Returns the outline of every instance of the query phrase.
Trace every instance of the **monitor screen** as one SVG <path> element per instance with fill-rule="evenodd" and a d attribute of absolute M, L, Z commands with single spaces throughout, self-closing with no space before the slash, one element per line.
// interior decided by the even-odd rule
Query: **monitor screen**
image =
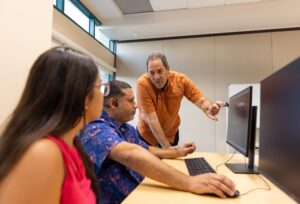
<path fill-rule="evenodd" d="M 250 133 L 251 112 L 252 102 L 252 85 L 229 98 L 228 122 L 227 140 L 226 142 L 236 150 L 246 156 L 248 156 L 249 151 L 248 150 L 248 136 Z"/>
<path fill-rule="evenodd" d="M 226 166 L 230 169 L 235 173 L 240 173 L 253 174 L 257 173 L 257 167 L 254 166 L 255 135 L 257 107 L 252 105 L 252 85 L 233 96 L 229 100 L 228 123 L 228 127 L 227 138 L 226 143 L 245 156 L 249 157 L 248 164 L 244 163 L 226 163 Z"/>
<path fill-rule="evenodd" d="M 299 58 L 273 74 L 261 82 L 261 115 L 260 138 L 260 146 L 259 171 L 275 183 L 298 201 L 300 203 L 300 120 L 300 58 Z"/>

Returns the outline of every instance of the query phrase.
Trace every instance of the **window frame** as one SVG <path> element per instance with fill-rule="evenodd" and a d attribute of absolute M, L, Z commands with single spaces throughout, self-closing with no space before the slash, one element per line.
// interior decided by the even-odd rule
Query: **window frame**
<path fill-rule="evenodd" d="M 109 46 L 107 47 L 100 41 L 96 38 L 95 33 L 95 27 L 97 26 L 101 26 L 102 24 L 100 20 L 95 17 L 96 16 L 92 14 L 92 12 L 87 9 L 84 4 L 83 4 L 78 0 L 70 0 L 82 13 L 88 17 L 89 21 L 89 31 L 87 31 L 82 27 L 73 19 L 66 14 L 64 10 L 65 10 L 65 0 L 56 0 L 56 6 L 53 2 L 53 7 L 59 11 L 65 16 L 78 26 L 85 32 L 95 39 L 95 40 L 103 46 L 113 54 L 116 55 L 116 41 L 114 40 L 109 39 Z"/>

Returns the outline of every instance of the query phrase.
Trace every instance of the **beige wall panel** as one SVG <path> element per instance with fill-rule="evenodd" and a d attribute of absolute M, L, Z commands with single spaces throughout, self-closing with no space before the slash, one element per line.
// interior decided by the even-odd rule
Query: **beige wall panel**
<path fill-rule="evenodd" d="M 172 69 L 180 72 L 188 76 L 205 95 L 212 100 L 214 100 L 214 43 L 213 38 L 189 38 L 191 39 L 168 40 L 164 42 L 164 54 L 166 54 L 168 61 Z M 183 144 L 184 142 L 191 141 L 195 142 L 197 147 L 197 151 L 215 151 L 215 122 L 207 118 L 203 112 L 192 103 L 185 98 L 183 99 L 180 110 L 181 123 L 179 131 L 180 131 L 180 143 Z"/>
<path fill-rule="evenodd" d="M 148 42 L 126 43 L 121 43 L 117 45 L 117 57 L 116 64 L 118 70 L 116 79 L 124 81 L 128 83 L 132 86 L 135 95 L 136 97 L 136 82 L 139 77 L 146 72 L 146 62 L 147 58 L 151 53 L 156 52 L 162 52 L 162 41 L 154 41 L 152 42 Z M 136 126 L 138 119 L 138 110 L 134 119 L 131 123 L 132 125 Z"/>
<path fill-rule="evenodd" d="M 216 99 L 226 101 L 228 100 L 228 84 L 257 83 L 272 73 L 272 61 L 271 38 L 271 33 L 263 33 L 259 34 L 238 35 L 219 37 L 215 37 L 215 87 Z M 217 141 L 216 152 L 222 152 L 226 151 L 226 147 L 225 143 L 226 139 L 226 114 L 225 110 L 222 110 L 216 128 Z"/>
<path fill-rule="evenodd" d="M 290 62 L 299 57 L 300 57 L 300 31 L 288 31 L 286 32 L 278 32 L 272 33 L 273 56 L 273 71 L 275 71 L 281 68 Z"/>
<path fill-rule="evenodd" d="M 51 43 L 51 47 L 61 46 L 61 43 L 52 39 Z"/>
<path fill-rule="evenodd" d="M 72 41 L 88 51 L 97 57 L 103 60 L 107 63 L 113 66 L 114 66 L 114 60 L 115 56 L 107 49 L 102 45 L 99 43 L 92 37 L 76 25 L 69 19 L 57 10 L 53 8 L 53 30 L 54 30 Z"/>
<path fill-rule="evenodd" d="M 146 61 L 149 55 L 154 52 L 162 52 L 162 42 L 160 41 L 155 41 L 151 42 L 147 42 L 125 43 L 121 43 L 117 45 L 117 69 L 118 69 L 117 73 L 117 77 L 122 77 L 123 80 L 128 80 L 133 82 L 132 84 L 135 88 L 136 86 L 136 80 L 138 77 L 146 72 Z M 134 79 L 134 81 L 131 80 Z"/>
<path fill-rule="evenodd" d="M 1 58 L 0 63 L 0 92 L 1 96 L 0 105 L 0 124 L 5 120 L 15 107 L 18 102 L 24 87 L 30 69 L 35 59 L 43 52 L 50 47 L 51 43 L 52 18 L 53 2 L 49 1 L 32 0 L 30 1 L 1 1 L 0 12 L 0 23 L 1 27 L 0 38 L 0 46 L 1 44 L 0 54 Z"/>

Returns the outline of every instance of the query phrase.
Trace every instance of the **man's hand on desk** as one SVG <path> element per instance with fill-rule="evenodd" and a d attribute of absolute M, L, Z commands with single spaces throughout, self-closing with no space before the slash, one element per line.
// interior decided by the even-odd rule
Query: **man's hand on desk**
<path fill-rule="evenodd" d="M 168 148 L 172 149 L 176 149 L 177 151 L 177 155 L 178 153 L 177 157 L 182 157 L 192 153 L 196 150 L 196 146 L 195 143 L 191 142 L 188 142 L 183 145 L 181 146 L 173 146 Z"/>
<path fill-rule="evenodd" d="M 165 149 L 157 148 L 159 147 L 149 146 L 149 151 L 158 157 L 162 159 L 169 159 L 186 156 L 188 154 L 190 154 L 194 152 L 196 148 L 195 144 L 193 142 L 190 142 L 186 143 L 182 146 L 172 146 Z"/>
<path fill-rule="evenodd" d="M 212 193 L 217 195 L 220 197 L 224 198 L 229 197 L 226 195 L 233 196 L 236 190 L 235 188 L 235 184 L 229 179 L 226 176 L 218 174 L 212 173 L 206 173 L 208 174 L 203 174 L 189 177 L 190 186 L 189 191 L 197 194 L 201 194 Z"/>

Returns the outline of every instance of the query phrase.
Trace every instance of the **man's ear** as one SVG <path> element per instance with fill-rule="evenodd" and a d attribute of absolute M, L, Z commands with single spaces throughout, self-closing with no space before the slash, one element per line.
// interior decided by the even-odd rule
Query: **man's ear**
<path fill-rule="evenodd" d="M 116 98 L 112 98 L 108 99 L 108 100 L 104 105 L 104 106 L 109 108 L 118 107 L 118 102 Z"/>
<path fill-rule="evenodd" d="M 116 98 L 112 98 L 113 100 L 112 101 L 112 105 L 116 107 L 118 107 L 118 100 Z"/>

